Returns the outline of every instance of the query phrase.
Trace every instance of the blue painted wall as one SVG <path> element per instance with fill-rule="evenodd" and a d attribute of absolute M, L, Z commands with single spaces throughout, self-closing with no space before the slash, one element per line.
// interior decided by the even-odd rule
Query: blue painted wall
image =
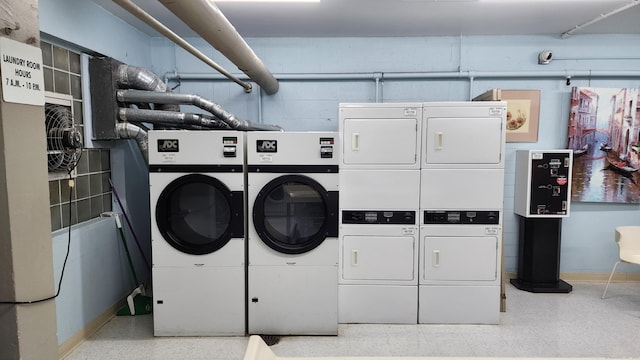
<path fill-rule="evenodd" d="M 571 86 L 612 87 L 640 87 L 640 35 L 577 35 L 565 40 L 549 36 L 416 37 L 412 38 L 253 38 L 245 39 L 275 76 L 295 74 L 310 78 L 329 73 L 371 75 L 365 80 L 280 80 L 280 90 L 274 96 L 261 95 L 256 91 L 246 95 L 240 86 L 214 75 L 213 70 L 180 48 L 161 38 L 152 38 L 153 68 L 168 79 L 174 79 L 176 75 L 201 75 L 203 80 L 172 81 L 171 85 L 179 85 L 175 92 L 194 93 L 217 102 L 240 118 L 281 125 L 287 130 L 324 130 L 337 131 L 338 104 L 342 102 L 407 101 L 461 101 L 468 100 L 490 88 L 541 90 L 539 138 L 538 143 L 507 143 L 505 190 L 505 266 L 507 271 L 517 272 L 517 218 L 513 213 L 515 149 L 565 149 Z M 573 203 L 571 217 L 563 220 L 561 272 L 608 273 L 617 258 L 617 249 L 613 237 L 613 227 L 620 225 L 640 225 L 640 206 L 590 203 Z M 201 39 L 186 39 L 231 72 L 241 75 L 237 68 Z M 537 54 L 544 49 L 552 49 L 556 59 L 548 65 L 538 65 Z M 429 73 L 447 73 L 450 77 L 427 79 Z M 402 80 L 392 79 L 403 73 L 422 73 Z M 637 60 L 600 60 L 604 58 L 633 57 Z M 622 267 L 620 271 L 637 272 L 637 267 Z M 619 76 L 619 71 L 627 71 L 634 76 Z M 571 85 L 566 84 L 566 76 L 571 76 Z M 375 77 L 381 80 L 376 84 Z"/>
<path fill-rule="evenodd" d="M 71 234 L 71 245 L 59 296 L 56 300 L 56 310 L 58 334 L 58 340 L 60 344 L 67 340 L 110 307 L 119 301 L 123 295 L 129 293 L 135 286 L 122 244 L 113 218 L 91 220 L 73 227 Z M 62 268 L 67 250 L 68 238 L 68 229 L 62 229 L 53 233 L 54 272 L 58 281 Z M 130 248 L 132 255 L 138 254 L 134 248 Z M 56 292 L 59 285 L 56 281 Z"/>
<path fill-rule="evenodd" d="M 109 219 L 87 221 L 72 227 L 71 236 L 71 250 L 60 295 L 56 300 L 58 337 L 58 343 L 62 344 L 122 298 L 129 294 L 135 286 L 114 221 Z M 135 29 L 91 2 L 82 0 L 39 0 L 39 11 L 41 37 L 49 42 L 75 50 L 106 55 L 128 64 L 149 68 L 151 64 L 151 39 L 145 34 Z M 112 180 L 123 202 L 124 209 L 129 216 L 146 255 L 150 259 L 150 234 L 147 167 L 136 145 L 129 140 L 113 142 L 94 142 L 92 146 L 111 148 L 111 160 Z M 55 278 L 57 284 L 66 252 L 67 230 L 63 229 L 53 234 Z M 145 280 L 150 276 L 135 243 L 131 230 L 124 225 L 128 242 L 140 281 Z M 112 210 L 122 212 L 114 199 Z"/>
<path fill-rule="evenodd" d="M 149 37 L 90 1 L 80 0 L 38 0 L 40 29 L 45 38 L 52 36 L 72 45 L 115 58 L 125 63 L 138 66 L 149 66 L 151 57 Z"/>

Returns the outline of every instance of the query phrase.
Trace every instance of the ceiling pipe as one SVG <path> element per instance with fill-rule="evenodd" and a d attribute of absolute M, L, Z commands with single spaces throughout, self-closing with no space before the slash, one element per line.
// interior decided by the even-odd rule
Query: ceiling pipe
<path fill-rule="evenodd" d="M 640 70 L 635 70 L 555 70 L 551 71 L 460 71 L 396 73 L 390 72 L 384 72 L 384 80 L 417 80 L 440 79 L 470 79 L 493 78 L 497 79 L 506 78 L 566 78 L 567 76 L 579 78 L 590 78 L 594 77 L 603 78 L 640 78 Z M 335 73 L 277 74 L 279 81 L 366 81 L 380 79 L 381 73 L 377 72 L 353 74 Z M 189 81 L 217 81 L 222 79 L 219 75 L 203 73 L 175 73 L 166 76 L 168 81 L 174 80 Z"/>
<path fill-rule="evenodd" d="M 212 0 L 160 0 L 160 2 L 215 48 L 232 62 L 251 79 L 257 83 L 268 95 L 273 95 L 279 90 L 279 82 L 269 71 Z"/>
<path fill-rule="evenodd" d="M 545 65 L 549 64 L 553 60 L 574 60 L 578 61 L 583 60 L 607 60 L 611 61 L 616 60 L 639 60 L 640 57 L 632 57 L 634 56 L 627 57 L 623 56 L 611 57 L 588 57 L 578 58 L 558 57 L 554 57 L 552 50 L 544 50 L 538 54 L 538 64 Z"/>
<path fill-rule="evenodd" d="M 577 25 L 571 29 L 562 33 L 561 36 L 562 39 L 565 39 L 571 36 L 575 32 L 583 28 L 591 25 L 630 8 L 635 6 L 640 5 L 640 0 L 633 0 L 632 2 L 619 8 L 618 8 L 607 13 L 601 14 L 597 17 L 589 21 L 582 24 Z"/>
<path fill-rule="evenodd" d="M 149 14 L 135 4 L 128 0 L 112 0 L 117 4 L 175 43 L 226 77 L 244 88 L 246 93 L 250 93 L 252 89 L 252 85 L 237 78 L 186 41 Z"/>

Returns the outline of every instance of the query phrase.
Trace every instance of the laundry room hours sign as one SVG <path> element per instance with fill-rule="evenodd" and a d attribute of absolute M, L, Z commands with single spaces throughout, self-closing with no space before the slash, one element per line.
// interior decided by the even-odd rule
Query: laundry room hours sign
<path fill-rule="evenodd" d="M 1 61 L 0 70 L 2 78 L 2 86 L 3 100 L 7 102 L 43 106 L 44 104 L 44 81 L 42 63 L 42 54 L 40 48 L 32 46 L 4 37 L 0 37 L 0 55 Z"/>

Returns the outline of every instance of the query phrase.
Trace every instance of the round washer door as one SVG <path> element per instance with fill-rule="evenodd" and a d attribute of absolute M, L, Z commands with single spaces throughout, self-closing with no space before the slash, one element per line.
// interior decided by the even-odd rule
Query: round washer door
<path fill-rule="evenodd" d="M 156 209 L 156 223 L 161 234 L 168 243 L 179 251 L 190 254 L 199 255 L 211 253 L 223 247 L 233 237 L 243 237 L 243 192 L 232 192 L 219 180 L 209 176 L 198 174 L 190 174 L 178 178 L 165 187 L 158 198 Z"/>
<path fill-rule="evenodd" d="M 258 194 L 254 203 L 253 212 L 254 227 L 262 241 L 271 248 L 279 252 L 289 254 L 299 254 L 307 252 L 317 247 L 328 237 L 337 237 L 337 192 L 328 192 L 324 187 L 314 180 L 306 176 L 298 175 L 286 175 L 274 179 L 264 186 Z"/>

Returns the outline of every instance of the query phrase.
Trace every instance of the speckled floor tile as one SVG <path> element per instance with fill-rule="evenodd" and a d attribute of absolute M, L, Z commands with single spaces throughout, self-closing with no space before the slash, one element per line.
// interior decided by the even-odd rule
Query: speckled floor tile
<path fill-rule="evenodd" d="M 576 282 L 570 294 L 535 294 L 521 291 L 507 284 L 507 312 L 501 314 L 500 325 L 412 325 L 340 324 L 338 336 L 285 336 L 271 348 L 275 355 L 297 357 L 346 356 L 500 357 L 597 357 L 640 358 L 640 283 L 615 283 L 610 286 L 605 300 L 600 299 L 605 284 Z M 75 349 L 65 360 L 135 359 L 154 360 L 176 359 L 241 360 L 249 337 L 153 337 L 152 315 L 135 317 L 115 317 L 94 335 Z"/>

